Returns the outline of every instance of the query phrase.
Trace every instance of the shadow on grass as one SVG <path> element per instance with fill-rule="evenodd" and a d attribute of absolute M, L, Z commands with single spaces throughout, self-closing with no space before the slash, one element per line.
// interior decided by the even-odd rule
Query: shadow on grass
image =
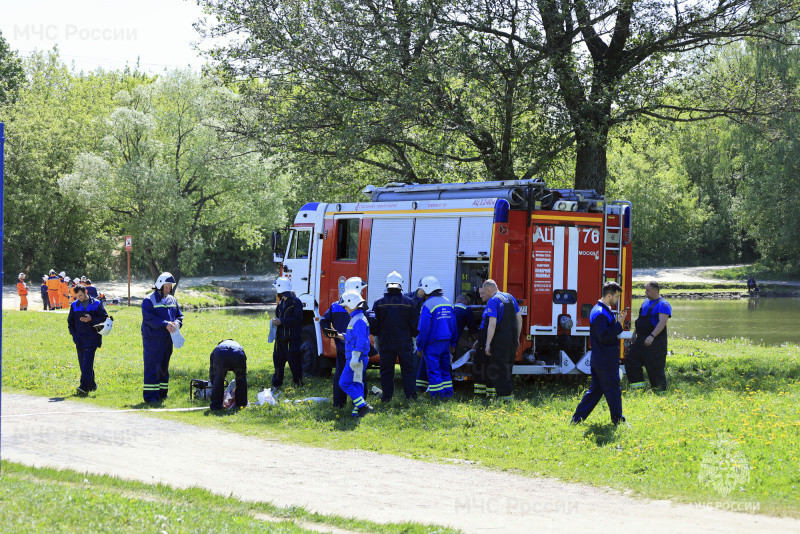
<path fill-rule="evenodd" d="M 617 430 L 613 425 L 609 424 L 591 423 L 584 433 L 584 437 L 593 441 L 599 447 L 607 445 L 616 441 L 617 439 Z"/>

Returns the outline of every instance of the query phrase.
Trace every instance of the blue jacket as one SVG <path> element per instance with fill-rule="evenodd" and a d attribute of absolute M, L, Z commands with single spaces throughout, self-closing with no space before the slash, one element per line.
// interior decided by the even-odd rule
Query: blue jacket
<path fill-rule="evenodd" d="M 361 356 L 367 357 L 370 351 L 369 330 L 369 326 L 367 318 L 362 310 L 356 309 L 350 315 L 351 319 L 346 329 L 345 340 L 345 357 L 350 360 L 353 351 L 361 352 Z"/>
<path fill-rule="evenodd" d="M 276 309 L 276 318 L 280 319 L 281 323 L 278 327 L 276 338 L 279 340 L 300 340 L 302 336 L 303 308 L 303 303 L 291 292 L 288 291 L 281 294 L 281 300 Z"/>
<path fill-rule="evenodd" d="M 178 305 L 177 299 L 173 295 L 168 295 L 162 299 L 161 294 L 158 290 L 146 296 L 142 304 L 142 315 L 143 319 L 141 329 L 142 337 L 159 338 L 170 338 L 171 334 L 167 329 L 167 322 L 176 322 L 182 326 L 182 313 Z"/>
<path fill-rule="evenodd" d="M 215 360 L 229 354 L 246 361 L 246 355 L 244 349 L 238 342 L 231 340 L 224 340 L 217 345 L 210 355 L 210 359 L 209 380 L 213 383 L 216 378 L 214 372 L 219 366 Z"/>
<path fill-rule="evenodd" d="M 459 336 L 465 327 L 467 327 L 470 334 L 475 335 L 477 334 L 478 330 L 477 326 L 475 322 L 472 310 L 467 306 L 463 304 L 455 304 L 455 314 Z"/>
<path fill-rule="evenodd" d="M 372 330 L 373 335 L 379 336 L 380 346 L 385 347 L 410 348 L 413 339 L 417 334 L 417 313 L 411 299 L 403 294 L 400 289 L 389 289 L 381 299 L 376 300 L 372 307 L 375 317 L 375 324 Z"/>
<path fill-rule="evenodd" d="M 325 313 L 319 322 L 322 329 L 331 328 L 342 334 L 345 334 L 351 319 L 350 315 L 344 307 L 339 302 L 335 302 Z M 345 349 L 345 342 L 337 338 L 333 341 L 335 341 L 337 352 L 344 353 Z"/>
<path fill-rule="evenodd" d="M 71 303 L 67 319 L 69 331 L 77 348 L 81 348 L 102 347 L 102 336 L 94 330 L 94 325 L 102 323 L 108 315 L 101 302 L 90 297 L 87 301 L 83 302 L 76 300 Z M 80 321 L 81 316 L 88 313 L 92 320 L 88 322 Z"/>
<path fill-rule="evenodd" d="M 98 298 L 98 292 L 96 287 L 94 286 L 86 286 L 86 291 L 87 295 L 89 295 L 95 298 Z"/>
<path fill-rule="evenodd" d="M 42 282 L 41 289 L 40 288 L 41 294 L 43 299 L 48 299 L 48 290 L 47 286 L 45 282 Z"/>
<path fill-rule="evenodd" d="M 611 311 L 601 300 L 591 309 L 590 318 L 591 367 L 603 370 L 613 370 L 619 368 L 620 351 L 618 335 L 623 331 L 622 325 L 616 320 L 614 315 Z"/>
<path fill-rule="evenodd" d="M 428 297 L 422 306 L 420 311 L 417 342 L 417 350 L 422 351 L 430 344 L 443 341 L 448 341 L 451 347 L 456 347 L 459 335 L 453 306 L 449 300 L 442 295 L 442 291 L 438 290 Z"/>

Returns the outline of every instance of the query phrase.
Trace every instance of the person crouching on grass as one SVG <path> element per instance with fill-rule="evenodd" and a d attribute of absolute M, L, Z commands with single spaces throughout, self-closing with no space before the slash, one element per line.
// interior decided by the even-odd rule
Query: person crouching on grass
<path fill-rule="evenodd" d="M 350 315 L 351 319 L 346 331 L 345 340 L 345 357 L 348 364 L 344 367 L 339 382 L 341 389 L 352 399 L 354 406 L 351 416 L 361 418 L 374 410 L 364 399 L 364 389 L 363 385 L 364 377 L 369 361 L 368 357 L 370 346 L 368 321 L 364 314 L 363 306 L 364 300 L 358 291 L 347 291 L 342 296 L 342 304 Z"/>

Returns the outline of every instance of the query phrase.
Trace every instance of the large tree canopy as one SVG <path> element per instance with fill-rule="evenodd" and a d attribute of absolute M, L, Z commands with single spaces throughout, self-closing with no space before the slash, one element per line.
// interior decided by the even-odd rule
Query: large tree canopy
<path fill-rule="evenodd" d="M 106 134 L 98 151 L 81 154 L 75 161 L 74 172 L 58 180 L 64 190 L 76 193 L 75 198 L 87 206 L 105 206 L 107 210 L 95 214 L 108 231 L 131 234 L 144 257 L 154 279 L 160 272 L 169 271 L 178 278 L 195 263 L 207 246 L 202 236 L 226 231 L 248 243 L 263 242 L 262 228 L 276 226 L 285 218 L 281 202 L 287 191 L 286 180 L 278 180 L 279 174 L 251 145 L 217 135 L 238 98 L 231 91 L 188 71 L 173 71 L 163 75 L 153 84 L 141 85 L 117 95 L 117 107 L 105 121 Z"/>
<path fill-rule="evenodd" d="M 12 50 L 0 31 L 0 105 L 12 102 L 15 98 L 18 90 L 25 80 L 25 75 L 22 63 L 16 52 Z"/>
<path fill-rule="evenodd" d="M 232 78 L 260 79 L 263 83 L 247 85 L 259 112 L 242 117 L 235 131 L 258 140 L 267 148 L 365 163 L 402 178 L 419 181 L 478 177 L 493 179 L 528 178 L 548 169 L 553 158 L 569 146 L 575 149 L 575 187 L 605 190 L 607 141 L 611 127 L 642 114 L 684 120 L 683 112 L 698 111 L 691 118 L 752 111 L 759 87 L 735 92 L 722 109 L 706 109 L 702 103 L 676 102 L 676 94 L 662 91 L 667 81 L 673 82 L 690 72 L 684 59 L 692 53 L 694 66 L 703 49 L 747 38 L 784 39 L 780 26 L 798 18 L 797 0 L 642 1 L 572 0 L 198 0 L 215 21 L 197 25 L 207 37 L 226 37 L 210 54 Z"/>

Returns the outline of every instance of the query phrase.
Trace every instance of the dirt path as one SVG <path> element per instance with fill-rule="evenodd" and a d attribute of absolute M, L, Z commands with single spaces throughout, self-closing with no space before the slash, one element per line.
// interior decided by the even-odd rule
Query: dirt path
<path fill-rule="evenodd" d="M 688 531 L 799 533 L 800 520 L 753 515 L 673 504 L 668 501 L 637 500 L 605 489 L 528 477 L 458 465 L 441 465 L 357 450 L 338 451 L 300 446 L 192 426 L 141 414 L 93 408 L 85 403 L 51 402 L 45 398 L 6 393 L 2 398 L 2 458 L 35 466 L 51 466 L 118 476 L 152 483 L 161 482 L 178 487 L 200 486 L 223 495 L 232 494 L 244 500 L 270 501 L 279 506 L 298 505 L 323 513 L 360 517 L 380 522 L 416 521 L 449 525 L 470 533 L 495 532 L 630 532 L 650 530 L 682 534 Z"/>

